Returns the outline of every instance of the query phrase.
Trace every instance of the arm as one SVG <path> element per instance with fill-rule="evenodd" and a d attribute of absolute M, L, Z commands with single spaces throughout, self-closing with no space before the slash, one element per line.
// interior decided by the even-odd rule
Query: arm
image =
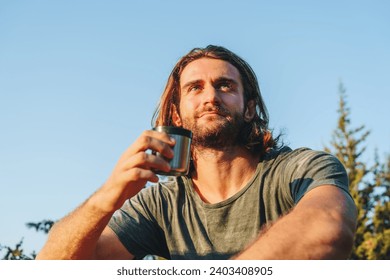
<path fill-rule="evenodd" d="M 111 218 L 113 211 L 106 212 L 99 207 L 97 201 L 99 196 L 99 192 L 95 194 L 82 205 L 69 215 L 65 217 L 55 224 L 49 233 L 49 237 L 41 252 L 37 255 L 36 259 L 133 259 L 133 256 L 129 253 L 116 236 L 111 229 L 106 226 Z"/>
<path fill-rule="evenodd" d="M 291 212 L 278 220 L 264 232 L 261 233 L 257 240 L 235 257 L 237 259 L 347 259 L 352 248 L 354 235 L 356 224 L 356 209 L 353 200 L 342 190 L 334 186 L 326 185 L 315 188 L 308 192 L 301 200 Z"/>
<path fill-rule="evenodd" d="M 134 196 L 143 188 L 147 181 L 157 182 L 158 178 L 152 169 L 157 169 L 169 171 L 170 167 L 167 161 L 155 155 L 146 153 L 148 149 L 159 152 L 166 158 L 172 158 L 173 152 L 171 148 L 174 144 L 167 134 L 154 131 L 146 131 L 129 148 L 122 156 L 107 182 L 77 209 L 54 225 L 49 234 L 48 240 L 39 254 L 36 259 L 72 259 L 113 258 L 134 258 L 120 242 L 111 229 L 106 227 L 113 213 L 122 206 L 125 200 Z"/>

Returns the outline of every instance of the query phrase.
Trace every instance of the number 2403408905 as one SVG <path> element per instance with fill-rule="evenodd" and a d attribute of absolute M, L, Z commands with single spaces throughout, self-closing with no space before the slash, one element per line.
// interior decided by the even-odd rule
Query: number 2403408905
<path fill-rule="evenodd" d="M 273 271 L 272 272 L 272 267 L 210 267 L 210 275 L 272 275 Z"/>

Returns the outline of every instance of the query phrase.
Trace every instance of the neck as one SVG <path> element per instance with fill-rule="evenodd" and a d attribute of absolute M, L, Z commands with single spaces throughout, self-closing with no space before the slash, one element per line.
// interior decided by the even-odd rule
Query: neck
<path fill-rule="evenodd" d="M 193 158 L 195 170 L 192 174 L 192 180 L 195 189 L 204 202 L 211 203 L 217 203 L 227 199 L 235 194 L 243 188 L 249 181 L 255 173 L 259 159 L 259 155 L 253 155 L 250 151 L 243 147 L 234 146 L 218 150 L 195 147 L 193 151 Z"/>

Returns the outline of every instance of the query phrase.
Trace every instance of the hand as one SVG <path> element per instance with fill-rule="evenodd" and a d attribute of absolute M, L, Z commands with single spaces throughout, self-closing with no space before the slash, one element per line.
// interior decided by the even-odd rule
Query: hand
<path fill-rule="evenodd" d="M 145 185 L 147 181 L 158 182 L 159 178 L 152 170 L 170 171 L 170 165 L 164 158 L 169 159 L 173 158 L 173 151 L 171 147 L 175 145 L 175 140 L 171 138 L 166 133 L 149 130 L 143 132 L 141 136 L 126 150 L 119 160 L 111 175 L 101 190 L 104 194 L 104 199 L 106 203 L 109 211 L 114 211 L 122 206 L 125 200 L 137 194 Z M 161 156 L 145 152 L 148 150 L 160 153 Z"/>

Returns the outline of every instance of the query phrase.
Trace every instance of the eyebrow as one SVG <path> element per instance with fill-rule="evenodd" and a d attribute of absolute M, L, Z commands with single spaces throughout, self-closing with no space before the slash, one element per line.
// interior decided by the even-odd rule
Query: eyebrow
<path fill-rule="evenodd" d="M 200 84 L 203 83 L 203 80 L 200 79 L 196 80 L 190 81 L 185 84 L 184 84 L 182 88 L 184 89 L 188 88 L 188 87 L 196 84 Z"/>
<path fill-rule="evenodd" d="M 226 77 L 222 77 L 218 78 L 212 83 L 217 84 L 223 82 L 228 82 L 236 86 L 239 84 L 238 81 L 237 81 L 234 79 Z"/>
<path fill-rule="evenodd" d="M 222 77 L 217 78 L 214 82 L 213 80 L 213 84 L 217 84 L 223 82 L 228 82 L 236 86 L 239 84 L 238 81 L 237 81 L 234 79 L 222 76 Z M 190 81 L 184 84 L 182 88 L 185 89 L 189 87 L 190 86 L 203 83 L 203 80 L 201 79 L 196 80 Z"/>

